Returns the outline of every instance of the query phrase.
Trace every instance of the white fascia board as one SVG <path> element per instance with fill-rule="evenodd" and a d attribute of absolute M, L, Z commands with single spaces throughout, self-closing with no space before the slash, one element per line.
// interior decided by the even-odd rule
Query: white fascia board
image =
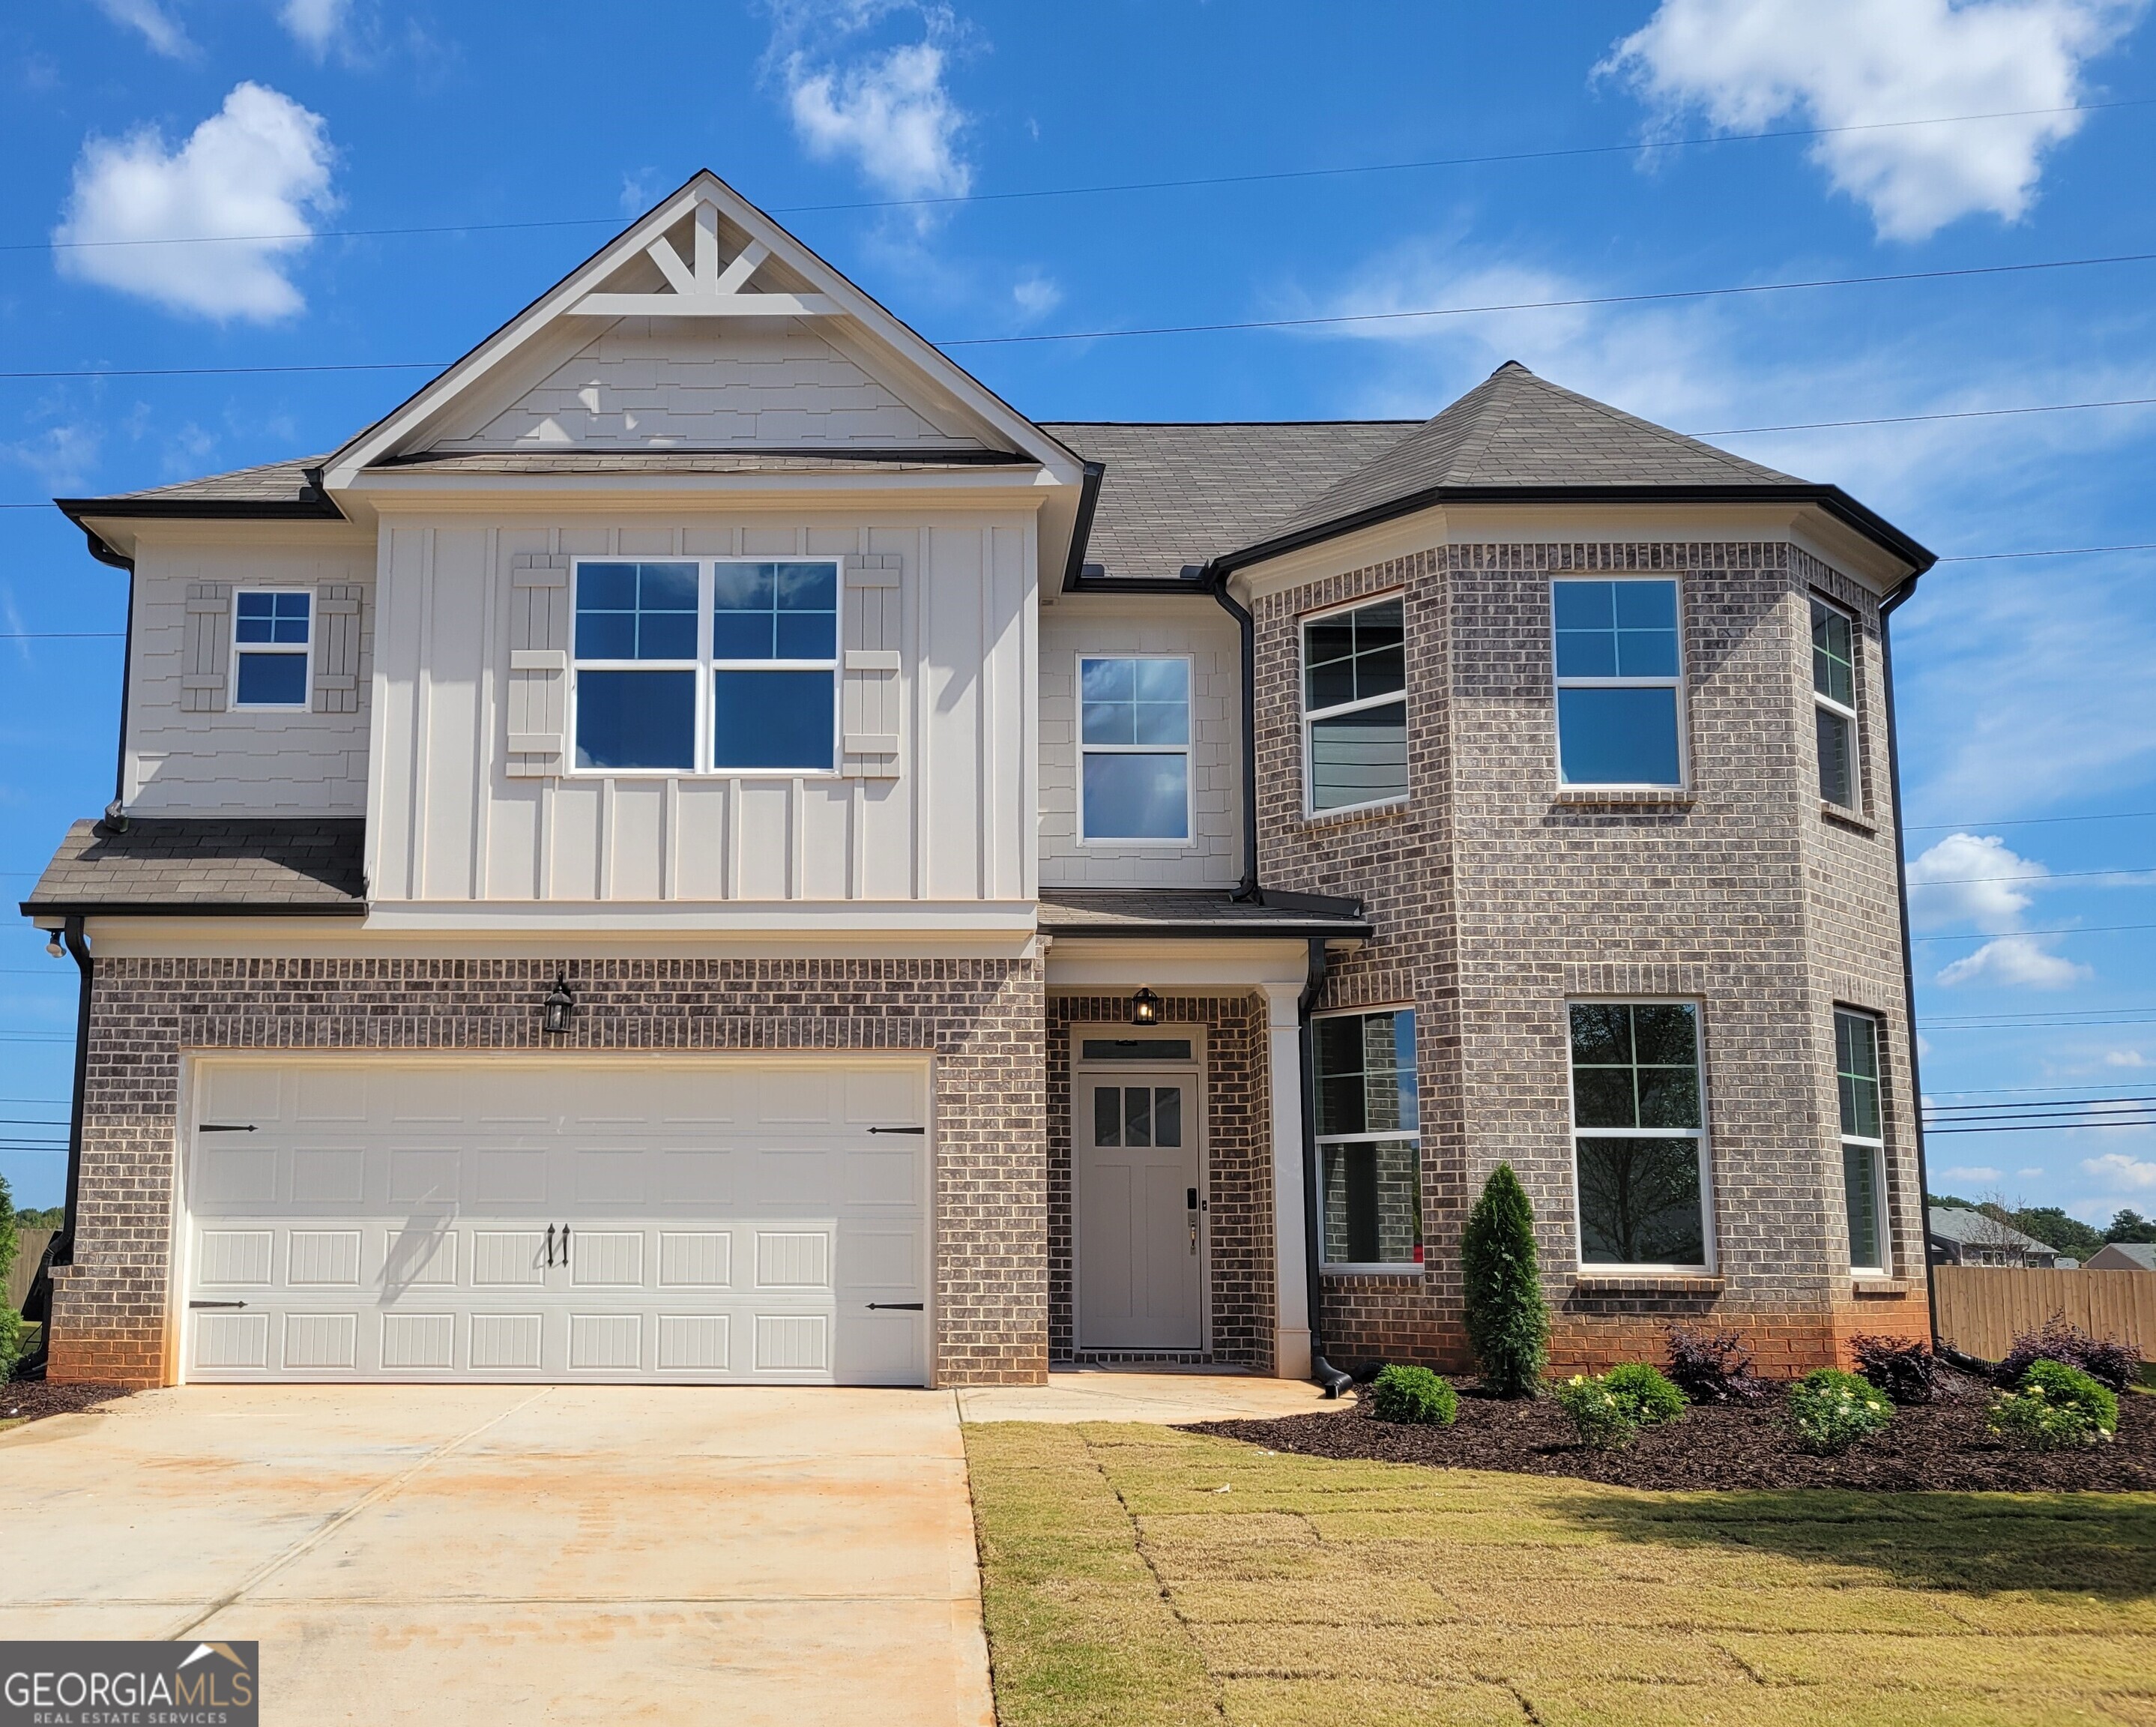
<path fill-rule="evenodd" d="M 404 439 L 444 408 L 450 398 L 510 358 L 566 316 L 608 277 L 648 252 L 651 244 L 702 203 L 711 203 L 782 265 L 819 288 L 838 316 L 848 317 L 1044 465 L 1056 484 L 1076 487 L 1082 480 L 1082 464 L 1072 452 L 1027 419 L 708 170 L 701 172 L 393 412 L 336 452 L 325 465 L 322 486 L 332 496 L 352 486 L 363 469 L 397 450 Z"/>
<path fill-rule="evenodd" d="M 1060 933 L 1048 949 L 1045 985 L 1050 992 L 1134 993 L 1140 987 L 1262 989 L 1305 986 L 1308 974 L 1308 945 L 1302 938 L 1202 938 L 1197 939 L 1097 938 Z"/>
<path fill-rule="evenodd" d="M 1032 938 L 1037 928 L 1036 905 L 1033 901 L 736 902 L 476 902 L 381 901 L 371 906 L 363 923 L 371 933 L 449 934 L 483 940 L 491 935 L 540 932 L 757 938 L 781 943 L 843 938 L 933 936 Z"/>
<path fill-rule="evenodd" d="M 1005 509 L 1038 509 L 1053 496 L 1055 481 L 1039 468 L 969 469 L 947 472 L 752 475 L 593 474 L 589 475 L 429 475 L 402 471 L 371 471 L 348 494 L 366 498 L 371 515 L 407 511 L 432 512 L 462 510 L 563 508 L 578 510 L 656 509 L 720 502 L 730 506 L 761 498 L 842 508 L 855 496 L 886 508 L 896 498 L 941 504 L 977 500 Z"/>

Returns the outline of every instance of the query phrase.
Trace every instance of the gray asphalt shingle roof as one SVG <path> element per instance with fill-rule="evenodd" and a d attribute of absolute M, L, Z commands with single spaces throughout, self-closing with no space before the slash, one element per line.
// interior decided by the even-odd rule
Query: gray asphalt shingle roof
<path fill-rule="evenodd" d="M 1961 1244 L 2014 1249 L 2021 1252 L 2053 1256 L 2057 1250 L 1982 1212 L 1960 1208 L 1933 1205 L 1928 1208 L 1928 1229 L 1932 1236 Z"/>
<path fill-rule="evenodd" d="M 101 832 L 91 820 L 75 821 L 22 909 L 28 915 L 131 909 L 256 910 L 272 914 L 364 913 L 363 820 L 294 817 L 254 819 L 132 819 L 123 833 Z"/>
<path fill-rule="evenodd" d="M 1039 920 L 1041 929 L 1060 936 L 1176 934 L 1202 931 L 1224 934 L 1363 937 L 1371 932 L 1365 919 L 1337 905 L 1322 907 L 1235 901 L 1225 890 L 1079 890 L 1043 888 L 1039 894 Z"/>

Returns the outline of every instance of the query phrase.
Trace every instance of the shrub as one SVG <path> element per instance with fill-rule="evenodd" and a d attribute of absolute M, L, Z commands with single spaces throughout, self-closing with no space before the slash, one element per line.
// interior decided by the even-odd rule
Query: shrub
<path fill-rule="evenodd" d="M 3 1288 L 17 1255 L 19 1243 L 17 1212 L 5 1175 L 0 1175 L 0 1288 Z"/>
<path fill-rule="evenodd" d="M 1615 1449 L 1629 1444 L 1635 1437 L 1641 1423 L 1637 1405 L 1630 1398 L 1620 1395 L 1609 1387 L 1606 1376 L 1592 1377 L 1577 1374 L 1558 1385 L 1555 1396 L 1584 1442 L 1599 1449 Z"/>
<path fill-rule="evenodd" d="M 1752 1357 L 1738 1332 L 1703 1333 L 1682 1326 L 1671 1326 L 1668 1332 L 1668 1376 L 1692 1403 L 1747 1403 L 1754 1401 L 1763 1393 L 1761 1384 L 1750 1370 Z"/>
<path fill-rule="evenodd" d="M 2062 1313 L 2055 1313 L 2039 1331 L 2016 1335 L 2010 1350 L 1994 1371 L 1994 1384 L 2009 1390 L 2020 1386 L 2030 1365 L 2041 1360 L 2056 1362 L 2085 1373 L 2115 1391 L 2124 1390 L 2137 1375 L 2143 1358 L 2133 1344 L 2107 1339 L 2098 1339 L 2066 1320 Z"/>
<path fill-rule="evenodd" d="M 2026 1370 L 2019 1388 L 2003 1394 L 1994 1401 L 1988 1421 L 1992 1431 L 2015 1443 L 2033 1450 L 2051 1450 L 2092 1445 L 2111 1438 L 2116 1431 L 2118 1406 L 2116 1395 L 2090 1375 L 2056 1361 L 2039 1359 Z"/>
<path fill-rule="evenodd" d="M 1510 1164 L 1501 1163 L 1492 1172 L 1464 1228 L 1461 1246 L 1466 1326 L 1486 1386 L 1502 1397 L 1534 1395 L 1548 1357 L 1548 1317 L 1540 1284 L 1532 1208 Z"/>
<path fill-rule="evenodd" d="M 1892 1336 L 1856 1334 L 1849 1341 L 1861 1375 L 1899 1406 L 1928 1404 L 1935 1395 L 1941 1365 L 1925 1341 Z"/>
<path fill-rule="evenodd" d="M 1839 1369 L 1820 1369 L 1808 1374 L 1789 1389 L 1789 1406 L 1791 1424 L 1804 1448 L 1823 1454 L 1837 1454 L 1886 1427 L 1893 1417 L 1893 1406 L 1883 1392 L 1861 1376 Z"/>
<path fill-rule="evenodd" d="M 0 1301 L 0 1383 L 4 1383 L 12 1379 L 23 1352 L 23 1322 L 15 1310 L 3 1301 Z"/>
<path fill-rule="evenodd" d="M 1602 1383 L 1612 1395 L 1630 1404 L 1639 1426 L 1659 1425 L 1680 1419 L 1689 1406 L 1682 1392 L 1654 1366 L 1645 1364 L 1625 1364 L 1614 1368 L 1603 1376 Z"/>
<path fill-rule="evenodd" d="M 1372 1385 L 1373 1412 L 1379 1420 L 1410 1424 L 1451 1426 L 1456 1419 L 1459 1396 L 1451 1384 L 1429 1369 L 1414 1365 L 1388 1365 L 1378 1373 Z"/>

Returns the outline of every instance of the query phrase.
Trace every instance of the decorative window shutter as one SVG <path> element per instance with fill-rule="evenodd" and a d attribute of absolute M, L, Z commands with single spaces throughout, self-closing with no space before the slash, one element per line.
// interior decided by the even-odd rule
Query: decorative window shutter
<path fill-rule="evenodd" d="M 845 599 L 841 699 L 841 774 L 846 777 L 889 779 L 898 776 L 901 723 L 901 556 L 896 553 L 850 554 L 844 558 Z"/>
<path fill-rule="evenodd" d="M 555 777 L 564 773 L 567 763 L 570 558 L 567 554 L 520 553 L 514 555 L 511 573 L 511 658 L 507 687 L 506 772 L 511 777 Z"/>
<path fill-rule="evenodd" d="M 182 712 L 192 713 L 222 712 L 227 708 L 231 638 L 231 584 L 228 583 L 190 583 L 187 592 L 181 691 Z"/>
<path fill-rule="evenodd" d="M 359 710 L 358 677 L 360 666 L 362 590 L 357 584 L 325 584 L 318 589 L 316 603 L 318 635 L 316 645 L 313 707 L 317 713 L 352 713 Z"/>

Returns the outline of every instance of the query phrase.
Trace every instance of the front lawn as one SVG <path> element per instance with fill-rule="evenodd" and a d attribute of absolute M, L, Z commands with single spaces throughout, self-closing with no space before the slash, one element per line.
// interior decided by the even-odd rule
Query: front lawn
<path fill-rule="evenodd" d="M 1155 1727 L 1205 1721 L 1299 1727 L 1389 1727 L 1458 1722 L 1797 1727 L 2039 1727 L 2066 1722 L 2156 1725 L 2156 1494 L 1867 1494 L 1840 1491 L 1652 1494 L 1582 1481 L 1281 1455 L 1221 1438 L 1157 1428 L 1005 1423 L 966 1428 L 998 1708 L 1003 1727 Z"/>

